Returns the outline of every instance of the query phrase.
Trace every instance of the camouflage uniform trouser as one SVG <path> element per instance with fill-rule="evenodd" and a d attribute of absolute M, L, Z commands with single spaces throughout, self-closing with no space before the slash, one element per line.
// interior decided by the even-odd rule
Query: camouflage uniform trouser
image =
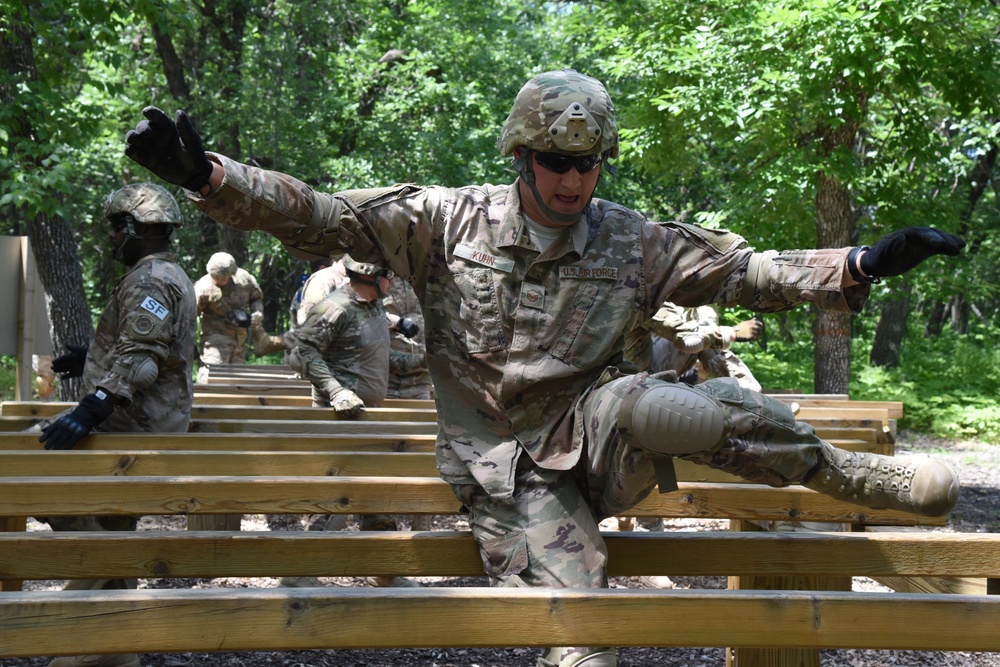
<path fill-rule="evenodd" d="M 58 532 L 67 531 L 135 531 L 138 521 L 138 517 L 121 516 L 60 516 L 58 517 L 37 517 L 39 521 L 47 522 L 52 530 Z M 66 590 L 110 590 L 137 589 L 138 579 L 81 579 L 71 581 L 65 586 Z"/>
<path fill-rule="evenodd" d="M 203 333 L 201 337 L 200 366 L 198 374 L 198 381 L 202 383 L 207 381 L 208 368 L 212 365 L 241 363 L 245 361 L 246 353 L 246 342 L 248 335 L 247 329 L 236 329 L 235 335 L 219 332 Z"/>
<path fill-rule="evenodd" d="M 454 485 L 453 490 L 470 511 L 469 524 L 479 545 L 485 571 L 495 586 L 513 587 L 598 588 L 607 587 L 607 550 L 597 526 L 602 519 L 626 513 L 652 491 L 656 484 L 655 454 L 632 445 L 619 432 L 618 416 L 624 402 L 661 381 L 644 373 L 632 376 L 608 372 L 576 406 L 576 433 L 583 432 L 584 452 L 578 465 L 570 471 L 545 470 L 538 466 L 522 451 L 516 469 L 514 497 L 510 504 L 495 501 L 478 485 Z M 790 409 L 778 401 L 741 388 L 732 378 L 718 378 L 694 388 L 713 396 L 724 406 L 730 431 L 725 445 L 713 452 L 695 453 L 684 458 L 739 474 L 755 482 L 782 486 L 801 480 L 817 466 L 821 443 L 809 425 L 795 423 Z M 604 647 L 565 647 L 552 649 L 538 664 L 568 667 L 591 655 L 614 650 Z M 614 665 L 613 656 L 587 664 Z"/>

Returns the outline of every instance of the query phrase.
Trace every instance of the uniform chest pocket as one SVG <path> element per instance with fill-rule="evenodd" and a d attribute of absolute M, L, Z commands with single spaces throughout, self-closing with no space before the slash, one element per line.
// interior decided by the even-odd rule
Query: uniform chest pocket
<path fill-rule="evenodd" d="M 553 314 L 554 334 L 541 346 L 542 350 L 567 363 L 580 368 L 590 368 L 605 361 L 614 350 L 623 322 L 627 321 L 628 301 L 613 294 L 611 289 L 602 289 L 597 282 L 583 282 L 568 301 Z"/>
<path fill-rule="evenodd" d="M 439 330 L 470 355 L 499 351 L 506 348 L 501 326 L 499 303 L 494 282 L 492 269 L 478 268 L 449 276 L 435 283 L 428 283 L 426 306 L 434 318 L 426 317 L 429 328 L 436 319 Z"/>

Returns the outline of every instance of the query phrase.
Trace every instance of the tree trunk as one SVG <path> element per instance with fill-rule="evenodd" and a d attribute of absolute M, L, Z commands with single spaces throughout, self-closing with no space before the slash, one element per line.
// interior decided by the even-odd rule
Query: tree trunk
<path fill-rule="evenodd" d="M 88 345 L 94 338 L 94 327 L 84 288 L 82 272 L 77 243 L 68 224 L 62 218 L 38 214 L 28 224 L 28 235 L 45 295 L 46 308 L 50 323 L 50 334 L 54 351 L 57 355 L 63 352 L 67 344 Z M 59 399 L 66 401 L 78 400 L 82 389 L 81 379 L 59 380 Z"/>
<path fill-rule="evenodd" d="M 209 96 L 196 96 L 185 72 L 202 72 L 202 60 L 213 55 L 209 52 L 193 44 L 187 52 L 178 53 L 170 36 L 159 24 L 157 15 L 153 14 L 147 16 L 169 90 L 192 115 L 192 119 L 202 135 L 207 149 L 237 160 L 242 160 L 239 117 L 226 107 L 206 108 L 204 100 L 218 100 L 223 106 L 240 97 L 244 34 L 251 3 L 247 0 L 227 0 L 202 4 L 201 14 L 206 21 L 205 30 L 212 29 L 225 56 L 219 58 L 221 88 Z M 213 251 L 224 251 L 232 255 L 240 267 L 247 268 L 248 256 L 246 233 L 226 227 L 221 227 L 205 215 L 199 214 L 196 223 L 201 235 L 202 247 Z M 213 133 L 205 124 L 205 120 L 215 120 Z"/>
<path fill-rule="evenodd" d="M 827 393 L 845 394 L 849 392 L 850 366 L 851 314 L 818 309 L 814 331 L 815 337 L 814 392 Z M 837 248 L 851 245 L 854 241 L 854 214 L 847 188 L 837 179 L 825 173 L 820 173 L 816 201 L 817 248 Z"/>
<path fill-rule="evenodd" d="M 46 307 L 50 323 L 50 334 L 54 352 L 59 355 L 67 344 L 88 345 L 93 338 L 94 329 L 83 285 L 82 267 L 77 244 L 70 227 L 63 218 L 40 212 L 26 212 L 27 232 L 45 295 Z M 32 46 L 35 40 L 34 27 L 11 16 L 5 30 L 0 31 L 0 66 L 8 82 L 20 78 L 31 82 L 38 81 Z M 8 111 L 8 137 L 14 151 L 18 141 L 32 142 L 37 140 L 29 117 L 14 100 L 14 91 L 6 85 L 0 85 L 0 101 Z M 59 395 L 62 400 L 75 400 L 79 398 L 80 384 L 79 379 L 60 382 Z M 46 169 L 35 156 L 22 156 L 18 157 L 33 169 L 41 170 Z M 59 198 L 59 192 L 42 192 L 44 197 Z"/>
<path fill-rule="evenodd" d="M 968 326 L 970 309 L 970 305 L 962 294 L 956 294 L 952 298 L 949 304 L 951 330 L 958 334 L 963 335 L 968 333 Z"/>
<path fill-rule="evenodd" d="M 924 334 L 925 338 L 933 338 L 938 336 L 942 333 L 945 316 L 945 307 L 942 301 L 936 299 L 932 305 L 931 310 L 928 316 Z"/>
<path fill-rule="evenodd" d="M 898 365 L 902 343 L 905 337 L 907 321 L 909 316 L 912 287 L 911 283 L 905 277 L 900 280 L 897 289 L 893 293 L 887 296 L 880 309 L 880 315 L 869 359 L 872 366 L 894 367 Z"/>

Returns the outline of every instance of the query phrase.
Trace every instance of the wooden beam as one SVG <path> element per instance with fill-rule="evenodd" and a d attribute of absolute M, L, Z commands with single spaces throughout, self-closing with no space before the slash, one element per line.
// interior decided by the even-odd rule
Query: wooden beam
<path fill-rule="evenodd" d="M 0 579 L 34 579 L 203 577 L 352 576 L 385 575 L 454 577 L 483 576 L 483 565 L 471 533 L 463 531 L 399 532 L 334 532 L 312 531 L 235 532 L 143 531 L 139 532 L 41 532 L 0 534 Z M 940 533 L 766 533 L 671 531 L 662 533 L 605 533 L 611 576 L 667 575 L 672 576 L 890 576 L 912 578 L 944 574 L 977 578 L 985 586 L 986 577 L 1000 577 L 1000 535 Z"/>
<path fill-rule="evenodd" d="M 240 434 L 139 433 L 99 433 L 90 435 L 78 443 L 74 451 L 110 450 L 173 450 L 218 451 L 250 450 L 269 451 L 434 451 L 436 435 L 416 435 L 409 437 L 387 434 L 356 434 L 352 435 L 318 434 L 284 434 L 277 438 L 274 434 L 252 433 Z M 42 450 L 37 433 L 0 433 L 0 451 L 21 450 Z M 63 452 L 49 452 L 57 456 Z"/>
<path fill-rule="evenodd" d="M 0 477 L 0 516 L 30 516 L 284 513 L 307 514 L 452 514 L 459 511 L 459 504 L 447 483 L 437 478 L 335 477 L 127 477 L 52 477 L 32 478 Z M 944 525 L 945 517 L 920 517 L 894 510 L 870 510 L 801 488 L 776 488 L 747 484 L 681 483 L 679 491 L 663 494 L 653 493 L 628 512 L 633 516 L 742 519 L 792 521 L 820 521 L 893 525 Z"/>
<path fill-rule="evenodd" d="M 894 594 L 740 591 L 560 590 L 504 588 L 424 588 L 416 589 L 320 588 L 316 589 L 210 589 L 38 592 L 5 594 L 0 602 L 0 657 L 94 653 L 289 650 L 343 648 L 533 646 L 565 645 L 789 647 L 993 651 L 1000 650 L 1000 598 Z M 754 619 L 743 624 L 732 619 Z"/>

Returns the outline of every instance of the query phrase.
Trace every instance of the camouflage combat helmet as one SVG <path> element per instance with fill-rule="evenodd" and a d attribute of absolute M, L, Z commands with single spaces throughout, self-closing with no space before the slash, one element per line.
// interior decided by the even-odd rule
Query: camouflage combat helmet
<path fill-rule="evenodd" d="M 236 274 L 238 266 L 234 257 L 228 253 L 222 252 L 217 252 L 211 256 L 206 265 L 207 270 L 213 279 L 220 280 L 230 278 Z"/>
<path fill-rule="evenodd" d="M 602 154 L 610 150 L 609 157 L 616 158 L 619 140 L 613 105 L 607 90 L 600 81 L 569 69 L 539 74 L 528 81 L 517 95 L 497 143 L 502 156 L 511 156 L 518 145 L 540 152 L 554 152 L 573 155 Z"/>
<path fill-rule="evenodd" d="M 383 269 L 375 264 L 358 262 L 348 255 L 344 256 L 344 266 L 347 272 L 357 274 L 363 276 L 375 276 L 380 273 Z"/>
<path fill-rule="evenodd" d="M 373 287 L 378 299 L 384 298 L 386 294 L 382 287 L 381 282 L 378 278 L 393 278 L 393 274 L 391 270 L 379 266 L 375 264 L 359 262 L 348 255 L 344 255 L 343 261 L 345 269 L 353 285 L 355 282 Z"/>
<path fill-rule="evenodd" d="M 163 187 L 152 183 L 139 183 L 129 185 L 111 193 L 105 201 L 104 212 L 105 220 L 123 214 L 131 216 L 134 221 L 146 224 L 164 224 L 176 227 L 183 223 L 179 207 L 173 195 Z M 134 228 L 129 224 L 125 232 L 132 236 L 136 236 Z"/>

